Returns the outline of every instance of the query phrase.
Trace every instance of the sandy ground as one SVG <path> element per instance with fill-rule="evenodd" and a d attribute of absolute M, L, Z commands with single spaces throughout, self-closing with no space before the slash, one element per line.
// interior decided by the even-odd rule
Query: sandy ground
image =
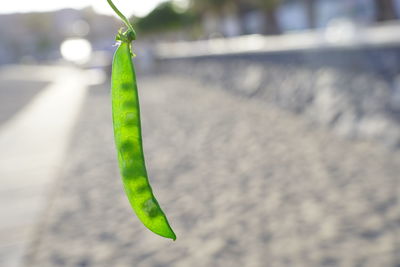
<path fill-rule="evenodd" d="M 174 228 L 178 238 L 175 242 L 161 238 L 144 228 L 132 212 L 124 193 L 118 173 L 112 134 L 109 93 L 106 85 L 91 89 L 71 140 L 62 170 L 52 188 L 47 207 L 38 224 L 25 261 L 27 266 L 74 266 L 78 267 L 169 266 L 185 267 L 218 266 L 400 266 L 400 156 L 398 152 L 390 152 L 374 144 L 341 140 L 325 130 L 306 122 L 300 117 L 270 106 L 256 99 L 247 99 L 193 80 L 162 75 L 157 77 L 142 77 L 140 81 L 144 143 L 149 175 L 155 194 Z"/>

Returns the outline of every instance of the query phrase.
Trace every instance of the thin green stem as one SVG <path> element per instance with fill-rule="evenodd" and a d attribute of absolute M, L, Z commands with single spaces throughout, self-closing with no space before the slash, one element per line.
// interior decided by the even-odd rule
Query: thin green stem
<path fill-rule="evenodd" d="M 132 26 L 129 21 L 118 9 L 113 3 L 111 0 L 107 0 L 107 1 L 110 6 L 114 11 L 121 19 L 126 25 L 131 32 L 132 30 L 132 32 L 135 36 L 136 34 Z"/>

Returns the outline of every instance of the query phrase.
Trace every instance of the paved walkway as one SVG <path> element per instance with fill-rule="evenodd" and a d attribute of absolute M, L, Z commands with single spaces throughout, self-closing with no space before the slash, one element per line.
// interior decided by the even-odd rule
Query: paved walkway
<path fill-rule="evenodd" d="M 49 204 L 30 246 L 25 266 L 79 266 L 112 267 L 172 266 L 176 267 L 219 266 L 387 266 L 394 267 L 400 265 L 400 211 L 399 207 L 400 183 L 400 156 L 398 152 L 390 152 L 370 143 L 344 141 L 324 130 L 305 122 L 301 118 L 267 105 L 255 99 L 245 99 L 191 80 L 175 77 L 157 76 L 140 79 L 144 141 L 149 174 L 155 193 L 169 218 L 178 238 L 175 242 L 158 237 L 143 227 L 132 213 L 123 191 L 118 173 L 112 135 L 109 92 L 107 86 L 93 88 L 85 103 L 61 170 L 54 185 Z"/>
<path fill-rule="evenodd" d="M 26 248 L 38 219 L 46 204 L 49 188 L 63 163 L 62 159 L 66 150 L 71 130 L 79 112 L 87 90 L 87 77 L 79 70 L 65 67 L 13 66 L 2 68 L 0 72 L 1 92 L 4 96 L 0 101 L 3 113 L 2 122 L 0 126 L 0 212 L 1 216 L 0 225 L 0 266 L 9 267 L 19 266 L 21 259 L 26 252 Z"/>

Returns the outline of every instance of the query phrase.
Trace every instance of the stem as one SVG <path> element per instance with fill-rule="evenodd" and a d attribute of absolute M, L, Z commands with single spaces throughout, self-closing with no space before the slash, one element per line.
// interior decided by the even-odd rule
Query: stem
<path fill-rule="evenodd" d="M 118 9 L 113 3 L 111 0 L 107 0 L 107 1 L 110 6 L 114 11 L 121 19 L 126 25 L 131 32 L 132 30 L 132 32 L 135 36 L 136 34 L 132 26 L 129 21 Z"/>

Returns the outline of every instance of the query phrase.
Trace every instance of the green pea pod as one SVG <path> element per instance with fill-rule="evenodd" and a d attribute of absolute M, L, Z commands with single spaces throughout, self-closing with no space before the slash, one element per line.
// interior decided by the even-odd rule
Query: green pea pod
<path fill-rule="evenodd" d="M 126 194 L 133 209 L 141 221 L 148 229 L 161 236 L 176 240 L 176 236 L 171 228 L 165 215 L 154 196 L 150 185 L 148 179 L 142 144 L 140 113 L 138 93 L 134 66 L 132 62 L 131 47 L 131 38 L 119 38 L 120 42 L 114 56 L 112 68 L 112 110 L 115 142 L 117 147 L 119 166 Z"/>

